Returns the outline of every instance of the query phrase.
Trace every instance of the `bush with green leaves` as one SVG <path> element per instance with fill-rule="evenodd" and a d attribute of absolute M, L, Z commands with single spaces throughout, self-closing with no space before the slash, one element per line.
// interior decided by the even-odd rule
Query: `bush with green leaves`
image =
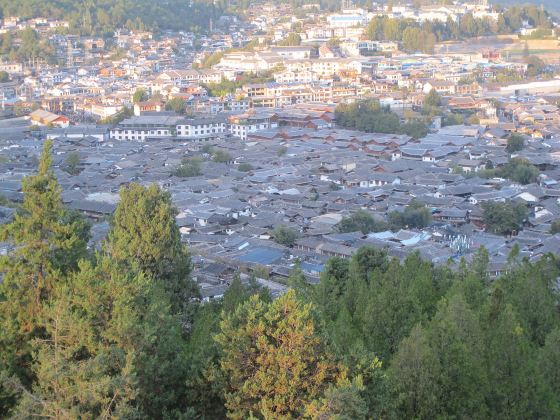
<path fill-rule="evenodd" d="M 182 163 L 173 171 L 172 175 L 179 177 L 194 177 L 202 175 L 201 168 L 202 159 L 198 157 L 192 157 L 190 158 L 186 157 L 182 159 Z"/>
<path fill-rule="evenodd" d="M 293 229 L 290 228 L 283 225 L 279 225 L 273 230 L 272 234 L 274 241 L 285 246 L 291 247 L 299 237 L 299 233 Z"/>

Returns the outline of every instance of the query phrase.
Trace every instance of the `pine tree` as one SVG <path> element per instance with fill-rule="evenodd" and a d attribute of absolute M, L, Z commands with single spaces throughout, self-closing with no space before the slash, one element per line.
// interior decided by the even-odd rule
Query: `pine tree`
<path fill-rule="evenodd" d="M 24 200 L 21 209 L 10 224 L 2 227 L 1 236 L 2 240 L 10 242 L 15 248 L 9 255 L 1 260 L 1 269 L 3 273 L 2 292 L 8 306 L 15 310 L 14 314 L 21 329 L 28 332 L 32 331 L 37 314 L 42 302 L 48 298 L 54 282 L 61 278 L 77 266 L 78 260 L 85 255 L 87 240 L 87 229 L 83 220 L 73 216 L 64 208 L 61 198 L 61 190 L 51 168 L 52 162 L 51 154 L 52 142 L 45 142 L 44 150 L 40 160 L 38 174 L 23 179 L 22 186 Z"/>
<path fill-rule="evenodd" d="M 476 313 L 469 308 L 463 296 L 456 294 L 448 299 L 443 298 L 440 303 L 438 311 L 428 326 L 428 339 L 431 347 L 439 360 L 440 374 L 438 380 L 439 393 L 442 397 L 438 402 L 436 406 L 440 416 L 444 418 L 454 416 L 461 418 L 471 417 L 476 418 L 488 418 L 488 409 L 485 402 L 485 398 L 488 392 L 488 383 L 484 365 L 480 357 L 484 349 L 483 333 Z"/>
<path fill-rule="evenodd" d="M 394 391 L 394 400 L 397 407 L 396 412 L 396 418 L 405 418 L 428 419 L 437 417 L 437 407 L 441 395 L 438 388 L 438 381 L 440 373 L 440 368 L 437 356 L 429 344 L 426 332 L 418 325 L 412 331 L 409 337 L 405 338 L 401 344 L 391 363 L 388 374 Z"/>
<path fill-rule="evenodd" d="M 340 381 L 336 386 L 332 385 L 326 390 L 324 397 L 309 404 L 306 409 L 306 417 L 313 419 L 364 420 L 368 417 L 368 407 L 360 393 L 365 389 L 360 377 L 352 382 L 346 378 Z"/>
<path fill-rule="evenodd" d="M 536 373 L 534 351 L 527 336 L 527 332 L 523 328 L 511 304 L 507 303 L 504 293 L 498 285 L 492 294 L 482 322 L 485 327 L 485 353 L 486 369 L 488 373 L 489 385 L 487 399 L 492 415 L 499 418 L 542 418 L 540 411 L 545 407 L 539 399 L 538 386 L 539 377 Z"/>
<path fill-rule="evenodd" d="M 538 355 L 537 363 L 540 376 L 543 380 L 544 390 L 542 391 L 546 396 L 547 407 L 552 417 L 560 418 L 560 401 L 557 399 L 560 394 L 560 371 L 557 366 L 560 366 L 560 327 L 558 327 L 547 336 L 544 346 L 539 350 Z"/>
<path fill-rule="evenodd" d="M 140 417 L 151 418 L 177 415 L 185 410 L 185 377 L 187 370 L 186 359 L 181 356 L 185 345 L 179 321 L 170 311 L 169 299 L 159 283 L 143 273 L 125 272 L 107 256 L 99 255 L 96 262 L 84 261 L 67 286 L 59 288 L 50 303 L 43 309 L 45 336 L 32 341 L 35 383 L 33 387 L 21 387 L 22 400 L 15 412 L 25 416 L 52 416 L 56 418 Z"/>
<path fill-rule="evenodd" d="M 121 199 L 116 209 L 112 222 L 112 226 L 105 249 L 111 257 L 126 268 L 142 272 L 153 277 L 156 281 L 161 282 L 170 295 L 174 311 L 183 312 L 191 298 L 199 295 L 194 282 L 190 279 L 191 261 L 185 246 L 181 242 L 181 237 L 178 227 L 175 222 L 176 211 L 172 204 L 170 194 L 161 190 L 156 184 L 146 187 L 133 183 L 121 190 Z"/>
<path fill-rule="evenodd" d="M 0 286 L 0 369 L 11 375 L 16 374 L 25 385 L 30 385 L 32 378 L 30 370 L 31 355 L 30 345 L 32 338 L 42 338 L 45 334 L 45 328 L 41 321 L 43 305 L 49 301 L 54 287 L 58 282 L 64 282 L 67 277 L 77 266 L 79 259 L 86 255 L 89 227 L 82 218 L 64 208 L 61 198 L 61 190 L 53 173 L 51 156 L 52 142 L 46 141 L 40 161 L 37 174 L 24 178 L 22 185 L 24 200 L 20 210 L 16 214 L 12 222 L 2 227 L 0 233 L 1 240 L 9 242 L 14 248 L 5 256 L 0 259 L 0 271 L 4 274 Z"/>
<path fill-rule="evenodd" d="M 490 259 L 489 254 L 485 247 L 481 246 L 473 256 L 472 265 L 472 269 L 475 275 L 477 275 L 481 280 L 486 281 L 488 280 L 488 267 Z"/>
<path fill-rule="evenodd" d="M 97 340 L 95 328 L 88 318 L 81 316 L 73 301 L 71 288 L 63 286 L 57 288 L 55 299 L 43 306 L 43 320 L 45 327 L 45 338 L 33 339 L 35 383 L 32 388 L 24 387 L 20 381 L 12 380 L 12 390 L 22 396 L 13 414 L 17 418 L 43 417 L 48 418 L 89 418 L 112 417 L 117 413 L 123 414 L 135 412 L 129 404 L 132 394 L 132 376 L 126 377 L 119 372 L 111 372 L 112 367 Z"/>
<path fill-rule="evenodd" d="M 315 329 L 311 313 L 312 305 L 300 303 L 293 291 L 289 291 L 284 295 L 267 306 L 255 296 L 239 307 L 233 315 L 225 317 L 221 323 L 221 332 L 215 337 L 223 352 L 220 366 L 226 381 L 225 399 L 229 417 L 235 419 L 247 418 L 252 413 L 267 418 L 286 418 L 302 416 L 306 406 L 321 396 L 329 384 L 336 384 L 338 380 L 344 377 L 345 371 L 343 367 L 335 363 L 326 351 Z"/>

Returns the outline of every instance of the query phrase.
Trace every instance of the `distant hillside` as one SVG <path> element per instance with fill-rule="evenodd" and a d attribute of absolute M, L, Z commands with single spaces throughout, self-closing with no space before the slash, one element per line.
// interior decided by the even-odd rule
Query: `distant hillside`
<path fill-rule="evenodd" d="M 540 5 L 544 6 L 545 10 L 549 11 L 560 12 L 560 0 L 501 0 L 497 0 L 491 3 L 504 6 L 514 5 L 518 5 L 529 4 L 540 6 Z"/>
<path fill-rule="evenodd" d="M 0 11 L 3 16 L 18 16 L 26 18 L 37 17 L 45 17 L 69 20 L 72 31 L 87 34 L 108 34 L 113 32 L 116 28 L 125 26 L 131 29 L 151 29 L 192 30 L 196 31 L 207 27 L 211 18 L 215 18 L 220 15 L 221 9 L 213 1 L 194 0 L 98 0 L 0 0 Z"/>

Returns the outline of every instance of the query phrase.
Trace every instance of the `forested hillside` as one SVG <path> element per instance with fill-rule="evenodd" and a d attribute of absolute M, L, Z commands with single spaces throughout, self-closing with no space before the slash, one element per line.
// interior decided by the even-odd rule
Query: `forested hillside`
<path fill-rule="evenodd" d="M 111 34 L 116 28 L 127 27 L 131 29 L 145 29 L 198 30 L 208 27 L 210 19 L 219 17 L 223 5 L 219 2 L 205 1 L 169 0 L 161 1 L 141 0 L 0 0 L 0 9 L 3 16 L 19 16 L 24 18 L 37 17 L 48 17 L 68 20 L 72 31 L 84 34 Z"/>
<path fill-rule="evenodd" d="M 519 5 L 523 5 L 530 4 L 538 6 L 543 6 L 547 10 L 556 12 L 560 11 L 560 3 L 556 0 L 502 0 L 495 3 L 504 6 Z"/>
<path fill-rule="evenodd" d="M 480 419 L 560 418 L 560 323 L 558 284 L 559 260 L 551 255 L 531 264 L 512 251 L 508 261 L 508 274 L 496 280 L 488 277 L 488 253 L 482 247 L 469 264 L 464 261 L 437 268 L 413 253 L 402 262 L 388 257 L 383 249 L 361 248 L 351 260 L 330 259 L 317 285 L 309 285 L 297 265 L 289 279 L 290 290 L 275 300 L 253 280 L 245 284 L 236 276 L 223 299 L 199 304 L 197 290 L 190 277 L 190 256 L 182 244 L 169 194 L 156 187 L 132 184 L 122 189 L 120 202 L 111 221 L 111 230 L 100 251 L 88 251 L 89 226 L 80 215 L 66 209 L 61 200 L 61 190 L 52 170 L 51 143 L 46 143 L 37 174 L 23 180 L 24 199 L 13 222 L 1 227 L 1 240 L 13 244 L 11 251 L 0 259 L 0 418 L 58 418 L 214 419 L 218 418 L 401 419 L 467 418 Z"/>

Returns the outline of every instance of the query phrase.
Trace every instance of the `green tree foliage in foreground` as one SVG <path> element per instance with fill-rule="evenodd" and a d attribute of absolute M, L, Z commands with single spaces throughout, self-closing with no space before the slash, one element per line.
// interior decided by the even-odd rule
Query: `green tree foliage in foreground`
<path fill-rule="evenodd" d="M 134 184 L 123 190 L 108 240 L 100 254 L 88 255 L 86 249 L 88 234 L 87 224 L 78 216 L 65 210 L 60 199 L 60 189 L 51 169 L 51 143 L 47 142 L 36 174 L 23 180 L 24 202 L 14 221 L 2 228 L 2 237 L 16 246 L 2 261 L 3 281 L 0 288 L 0 321 L 2 325 L 0 336 L 0 412 L 2 416 L 72 418 L 124 417 L 153 418 L 166 413 L 173 417 L 180 411 L 186 390 L 184 383 L 186 359 L 181 356 L 185 345 L 185 304 L 193 294 L 188 255 L 181 244 L 168 196 L 155 187 L 145 188 Z"/>
<path fill-rule="evenodd" d="M 22 187 L 24 194 L 23 204 L 10 224 L 2 226 L 0 233 L 2 240 L 10 242 L 14 247 L 13 251 L 0 259 L 0 269 L 2 273 L 2 280 L 0 284 L 0 369 L 11 374 L 18 375 L 25 384 L 30 386 L 33 375 L 30 370 L 32 359 L 32 351 L 31 342 L 44 338 L 45 330 L 41 320 L 42 316 L 40 308 L 49 303 L 57 283 L 63 278 L 77 268 L 77 260 L 85 256 L 88 233 L 87 224 L 63 207 L 60 188 L 51 168 L 52 161 L 50 153 L 53 144 L 49 141 L 45 143 L 44 153 L 40 159 L 38 173 L 23 180 Z"/>
<path fill-rule="evenodd" d="M 190 263 L 174 222 L 175 213 L 168 194 L 156 188 L 133 184 L 123 189 L 107 241 L 98 253 L 87 252 L 88 228 L 81 218 L 65 209 L 51 168 L 50 143 L 46 143 L 37 174 L 24 179 L 24 203 L 13 221 L 2 227 L 2 238 L 15 246 L 1 259 L 3 279 L 0 288 L 0 416 L 4 418 L 203 418 L 304 418 L 308 419 L 559 418 L 560 364 L 559 260 L 549 254 L 534 262 L 518 259 L 519 251 L 513 249 L 502 277 L 492 278 L 488 269 L 489 253 L 482 247 L 468 259 L 437 267 L 411 252 L 403 261 L 389 257 L 384 249 L 361 247 L 351 259 L 330 258 L 316 284 L 308 284 L 298 264 L 288 280 L 291 289 L 275 299 L 252 278 L 242 280 L 236 275 L 222 299 L 198 304 L 189 274 Z"/>
<path fill-rule="evenodd" d="M 232 314 L 224 318 L 220 324 L 221 332 L 215 337 L 223 352 L 220 363 L 221 372 L 225 375 L 225 404 L 230 418 L 247 418 L 251 412 L 258 413 L 265 418 L 294 418 L 302 416 L 308 406 L 313 400 L 321 395 L 329 384 L 335 384 L 344 378 L 344 370 L 326 352 L 325 345 L 315 331 L 311 304 L 304 304 L 296 299 L 293 290 L 270 304 L 265 304 L 256 296 L 252 297 Z"/>
<path fill-rule="evenodd" d="M 401 123 L 397 114 L 393 112 L 387 107 L 382 107 L 377 100 L 364 100 L 349 104 L 339 104 L 335 110 L 335 119 L 337 124 L 342 127 L 355 129 L 367 132 L 387 133 L 396 134 L 407 134 L 415 138 L 420 138 L 425 136 L 428 131 L 426 125 L 417 120 Z"/>
<path fill-rule="evenodd" d="M 171 297 L 175 310 L 180 310 L 192 297 L 196 296 L 196 291 L 190 276 L 191 262 L 187 249 L 181 242 L 181 235 L 175 221 L 176 211 L 171 202 L 171 197 L 169 193 L 163 191 L 154 184 L 147 188 L 137 184 L 132 184 L 122 189 L 120 195 L 121 199 L 112 219 L 111 226 L 106 248 L 114 262 L 122 264 L 124 270 L 144 273 L 150 276 L 156 281 L 160 281 Z"/>

